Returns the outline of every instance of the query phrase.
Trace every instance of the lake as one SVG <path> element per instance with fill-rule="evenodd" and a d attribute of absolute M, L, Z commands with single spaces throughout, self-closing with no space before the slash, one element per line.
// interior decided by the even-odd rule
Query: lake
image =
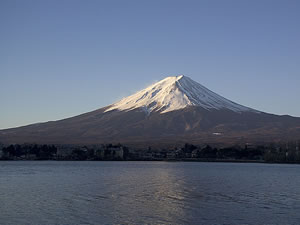
<path fill-rule="evenodd" d="M 169 224 L 242 225 L 300 225 L 300 165 L 295 165 L 228 163 L 176 162 L 103 162 L 37 161 L 0 161 L 0 224 L 29 224 L 33 225 L 62 224 Z"/>

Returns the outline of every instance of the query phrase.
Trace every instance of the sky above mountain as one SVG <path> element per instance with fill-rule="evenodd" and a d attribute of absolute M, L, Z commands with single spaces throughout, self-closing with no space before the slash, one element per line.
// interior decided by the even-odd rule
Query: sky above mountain
<path fill-rule="evenodd" d="M 32 123 L 65 118 L 105 106 L 134 93 L 157 81 L 169 76 L 184 74 L 215 92 L 231 100 L 258 110 L 279 114 L 289 114 L 300 117 L 299 97 L 300 93 L 300 27 L 300 2 L 296 0 L 222 1 L 213 0 L 201 1 L 178 1 L 174 0 L 144 1 L 93 1 L 65 0 L 41 1 L 1 0 L 0 5 L 0 26 L 1 30 L 0 41 L 0 128 L 13 127 Z"/>

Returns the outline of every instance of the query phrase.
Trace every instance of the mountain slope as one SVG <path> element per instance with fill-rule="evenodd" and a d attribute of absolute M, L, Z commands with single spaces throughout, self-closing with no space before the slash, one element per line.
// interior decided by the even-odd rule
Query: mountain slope
<path fill-rule="evenodd" d="M 47 143 L 64 143 L 68 144 L 79 143 L 100 143 L 117 142 L 148 145 L 158 145 L 164 143 L 190 142 L 197 143 L 235 143 L 281 141 L 295 139 L 300 139 L 300 118 L 285 116 L 279 116 L 265 113 L 237 104 L 218 95 L 187 77 L 178 76 L 176 77 L 169 77 L 152 85 L 147 88 L 112 105 L 87 113 L 67 119 L 4 130 L 0 130 L 0 142 L 9 143 L 22 143 L 26 142 Z"/>

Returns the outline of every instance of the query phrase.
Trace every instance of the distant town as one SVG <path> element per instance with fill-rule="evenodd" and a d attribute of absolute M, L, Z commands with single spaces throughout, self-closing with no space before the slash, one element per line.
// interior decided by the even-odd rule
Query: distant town
<path fill-rule="evenodd" d="M 219 148 L 208 145 L 195 145 L 187 143 L 181 147 L 177 147 L 172 149 L 153 149 L 149 147 L 146 149 L 135 149 L 119 144 L 87 145 L 49 145 L 27 144 L 14 144 L 8 145 L 0 144 L 0 160 L 67 160 L 112 161 L 127 161 L 132 160 L 139 161 L 206 161 L 235 162 L 259 162 L 282 163 L 300 163 L 300 158 L 299 141 L 294 142 L 282 143 L 273 143 L 266 145 L 253 145 L 248 143 L 243 146 L 235 146 L 223 148 Z"/>

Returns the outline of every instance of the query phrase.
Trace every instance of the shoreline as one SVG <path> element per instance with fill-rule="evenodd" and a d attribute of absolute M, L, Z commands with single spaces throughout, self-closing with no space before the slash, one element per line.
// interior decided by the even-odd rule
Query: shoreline
<path fill-rule="evenodd" d="M 251 164 L 255 163 L 266 164 L 300 164 L 299 162 L 272 162 L 261 160 L 243 160 L 223 159 L 153 159 L 149 160 L 145 159 L 135 160 L 88 160 L 60 159 L 62 160 L 56 159 L 0 159 L 0 163 L 2 161 L 32 161 L 30 162 L 37 161 L 57 161 L 64 162 L 62 161 L 69 162 L 197 162 L 218 163 L 247 163 Z"/>

